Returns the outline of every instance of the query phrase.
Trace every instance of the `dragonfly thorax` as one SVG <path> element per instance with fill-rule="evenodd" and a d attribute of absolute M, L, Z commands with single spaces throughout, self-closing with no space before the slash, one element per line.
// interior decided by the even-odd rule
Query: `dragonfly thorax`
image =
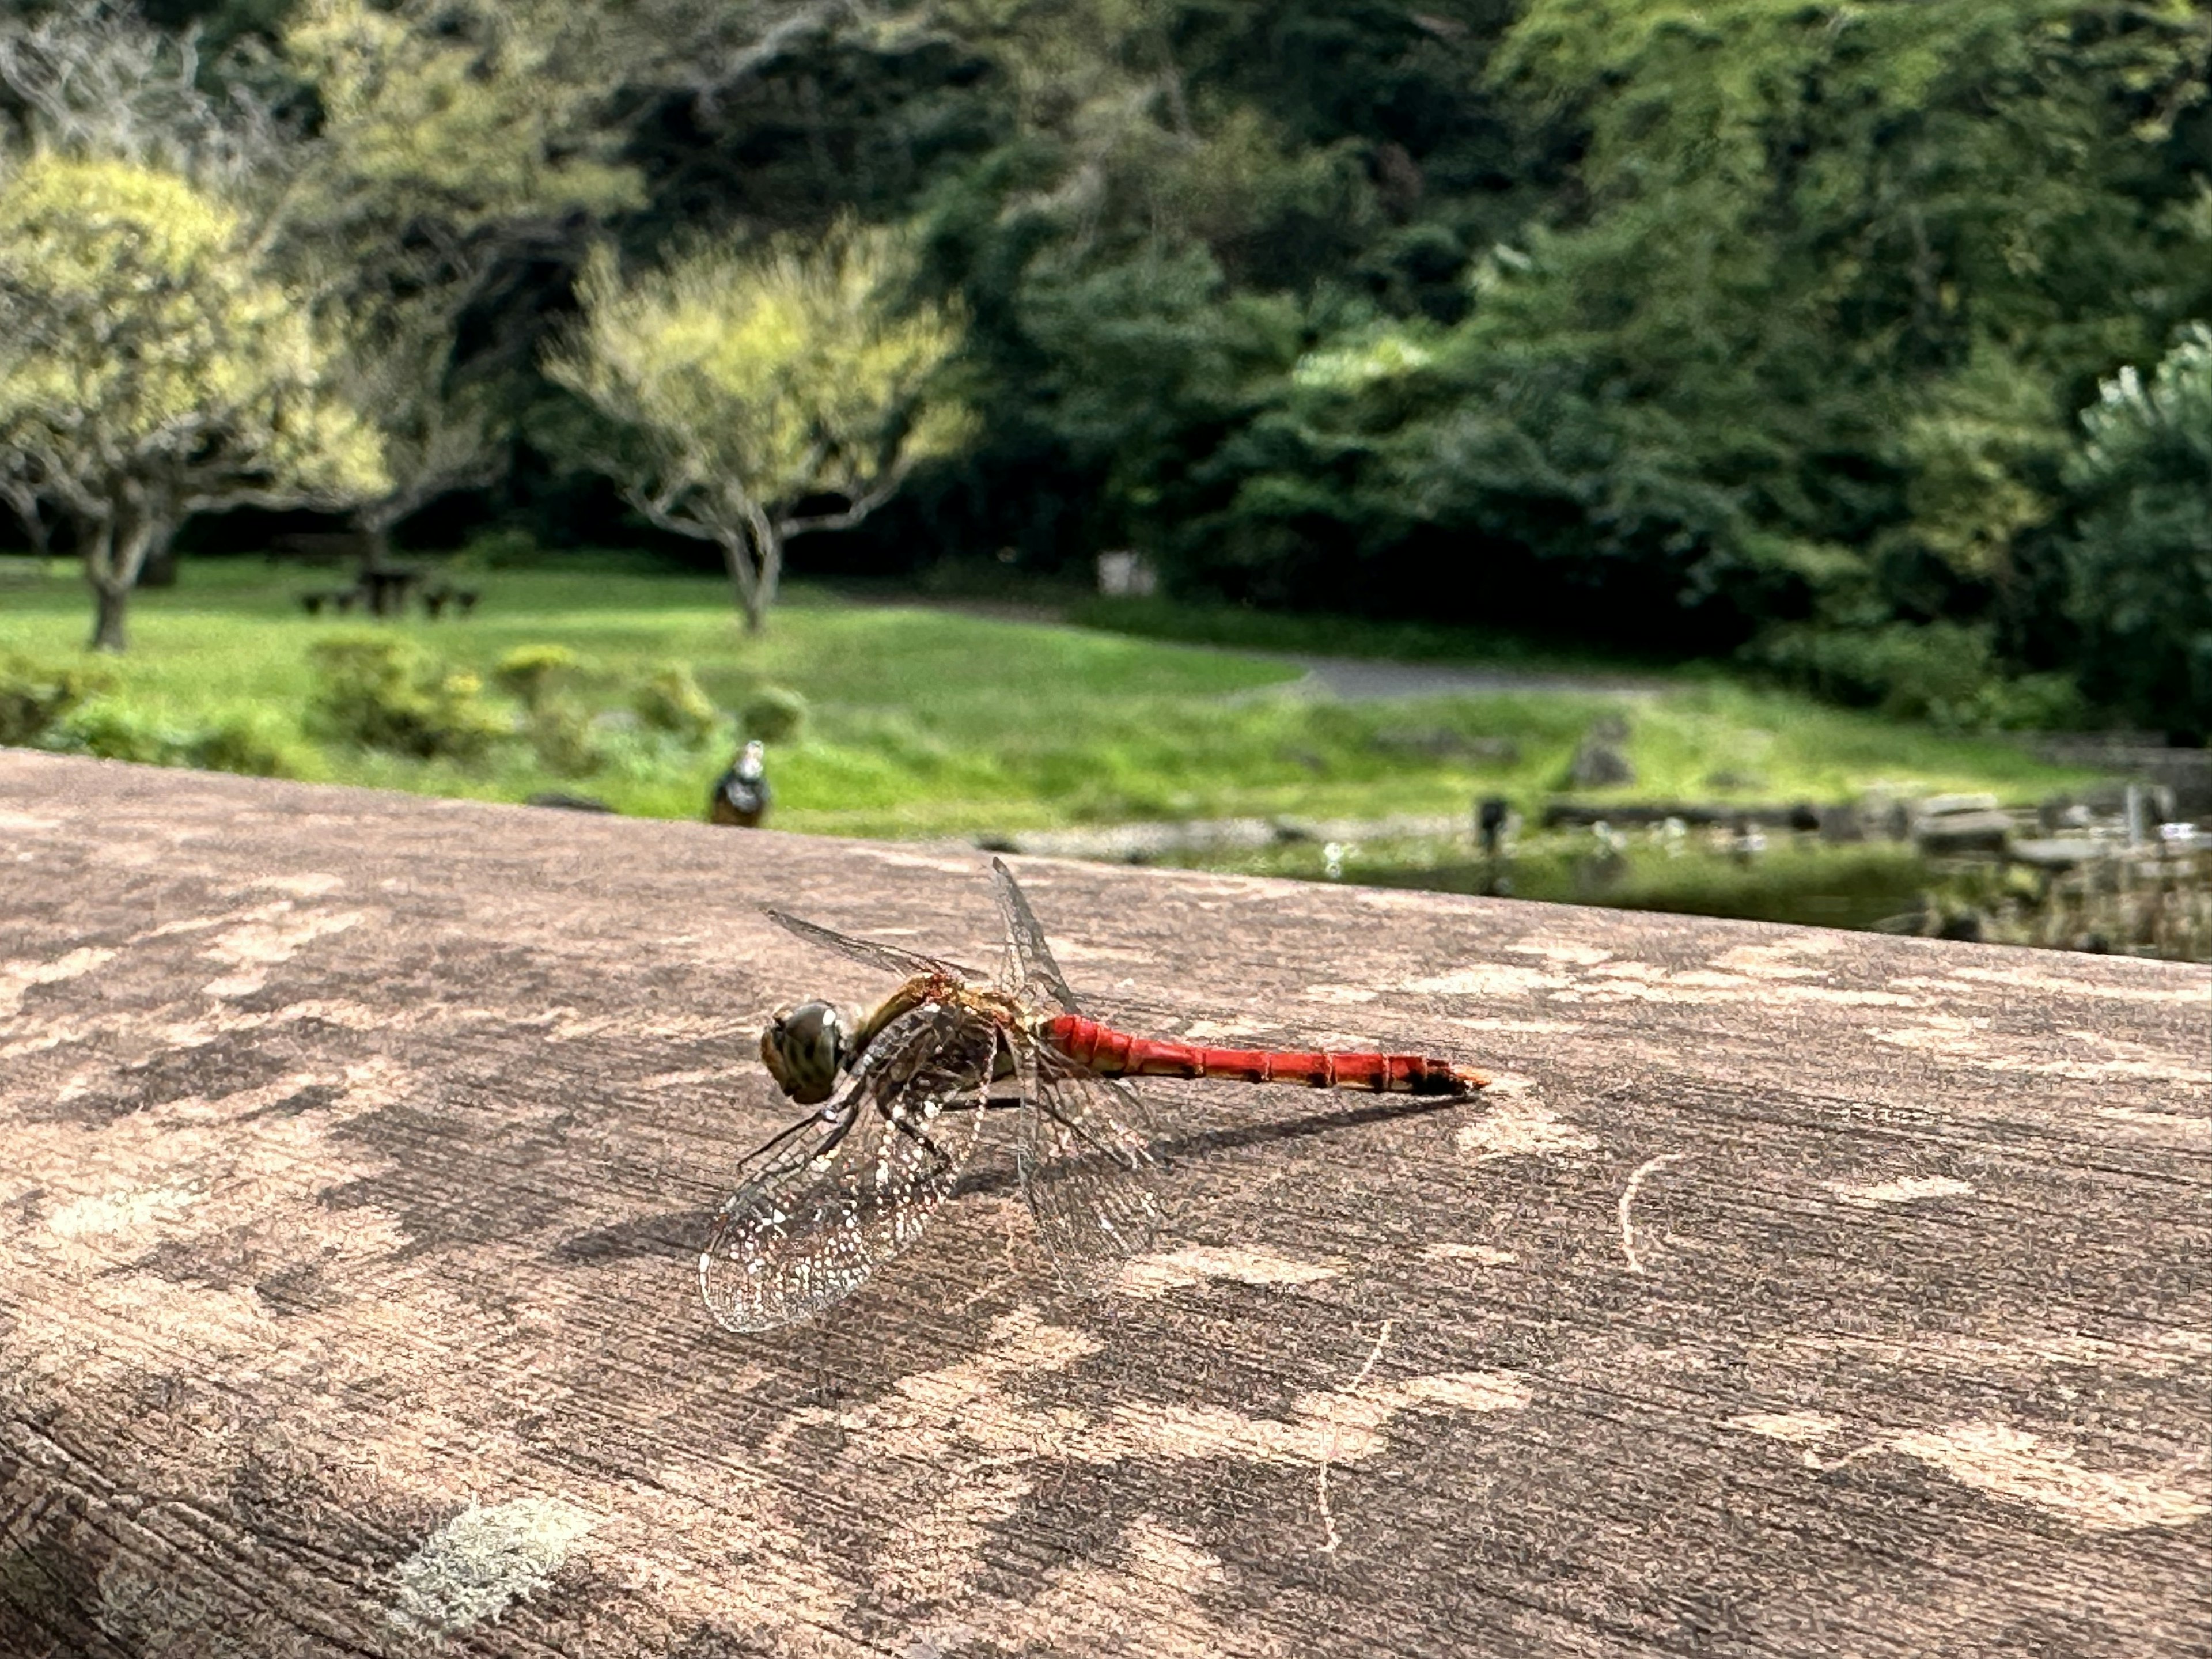
<path fill-rule="evenodd" d="M 839 1076 L 853 1055 L 848 1022 L 838 1008 L 829 1003 L 814 1000 L 778 1010 L 763 1032 L 760 1048 L 763 1063 L 780 1088 L 798 1104 L 812 1105 L 826 1101 L 836 1089 Z"/>

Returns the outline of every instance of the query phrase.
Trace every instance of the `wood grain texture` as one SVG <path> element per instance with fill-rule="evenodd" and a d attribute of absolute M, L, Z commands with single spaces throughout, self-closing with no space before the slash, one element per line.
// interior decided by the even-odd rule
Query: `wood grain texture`
<path fill-rule="evenodd" d="M 1095 1302 L 1056 1292 L 1004 1161 L 979 1168 L 920 1247 L 826 1322 L 755 1340 L 718 1332 L 696 1302 L 690 1263 L 738 1156 L 787 1116 L 753 1054 L 761 1013 L 796 994 L 876 990 L 862 969 L 799 947 L 759 917 L 762 903 L 967 960 L 992 960 L 993 922 L 981 856 L 226 779 L 0 751 L 0 1654 L 26 1655 L 1156 1656 L 2180 1655 L 2212 1645 L 2212 971 L 2155 964 L 1543 906 L 1023 861 L 1017 867 L 1076 985 L 1109 1014 L 1181 1010 L 1178 1036 L 1236 1043 L 1294 1038 L 1453 1055 L 1501 1077 L 1472 1107 L 1176 1084 L 1152 1091 L 1173 1123 L 1175 1213 L 1162 1249 Z"/>

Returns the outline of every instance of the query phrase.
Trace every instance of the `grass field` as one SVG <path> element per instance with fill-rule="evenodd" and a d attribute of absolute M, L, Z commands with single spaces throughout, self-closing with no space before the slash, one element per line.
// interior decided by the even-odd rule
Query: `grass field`
<path fill-rule="evenodd" d="M 687 665 L 720 706 L 736 708 L 763 685 L 796 690 L 810 708 L 802 736 L 770 751 L 778 828 L 890 836 L 974 834 L 1142 818 L 1285 814 L 1321 817 L 1465 812 L 1477 793 L 1503 793 L 1532 817 L 1594 719 L 1623 714 L 1638 781 L 1622 796 L 1755 801 L 1848 799 L 1878 784 L 1904 791 L 1989 790 L 2008 800 L 2028 800 L 2080 781 L 2005 741 L 1940 736 L 1692 670 L 1662 671 L 1661 690 L 1632 696 L 1537 692 L 1344 703 L 1291 691 L 1296 670 L 1259 655 L 1089 627 L 994 618 L 942 607 L 866 602 L 795 585 L 761 637 L 741 632 L 720 582 L 612 557 L 594 562 L 572 557 L 556 566 L 471 574 L 483 597 L 472 620 L 376 624 L 453 667 L 487 675 L 503 654 L 522 645 L 562 644 L 584 659 L 572 696 L 580 714 L 621 710 L 641 680 L 665 665 Z M 305 617 L 296 597 L 329 575 L 245 559 L 187 561 L 177 587 L 137 596 L 130 654 L 112 663 L 110 696 L 146 717 L 185 726 L 250 713 L 279 738 L 287 770 L 301 777 L 507 800 L 553 789 L 593 794 L 627 813 L 696 817 L 737 735 L 732 726 L 702 744 L 617 742 L 596 770 L 562 775 L 522 740 L 502 742 L 474 767 L 318 744 L 303 729 L 312 643 L 365 625 Z M 67 566 L 54 564 L 43 580 L 0 586 L 0 656 L 81 662 L 89 604 Z M 1339 641 L 1326 628 L 1237 618 L 1238 644 L 1309 651 Z M 1498 641 L 1425 628 L 1415 645 L 1420 657 L 1497 659 Z M 1150 635 L 1170 630 L 1157 606 L 1119 619 Z M 1388 646 L 1389 629 L 1344 636 L 1352 647 Z M 1523 652 L 1514 666 L 1576 665 Z M 1079 613 L 1113 623 L 1111 606 Z"/>

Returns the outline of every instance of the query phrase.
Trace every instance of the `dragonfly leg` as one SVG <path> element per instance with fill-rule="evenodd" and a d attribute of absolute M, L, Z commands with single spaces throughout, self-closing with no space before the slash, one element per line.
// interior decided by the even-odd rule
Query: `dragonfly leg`
<path fill-rule="evenodd" d="M 786 1143 L 816 1127 L 826 1114 L 813 1113 L 792 1123 L 755 1149 L 743 1162 L 748 1167 L 770 1157 Z M 824 1157 L 834 1152 L 850 1131 L 858 1114 L 847 1111 L 812 1155 L 815 1158 Z M 732 1202 L 746 1190 L 741 1187 L 738 1194 L 732 1195 Z"/>
<path fill-rule="evenodd" d="M 950 1156 L 931 1139 L 926 1132 L 911 1122 L 902 1114 L 894 1112 L 881 1103 L 878 1103 L 878 1111 L 892 1127 L 940 1160 L 947 1159 Z M 982 1103 L 987 1107 L 994 1103 L 988 1101 Z"/>

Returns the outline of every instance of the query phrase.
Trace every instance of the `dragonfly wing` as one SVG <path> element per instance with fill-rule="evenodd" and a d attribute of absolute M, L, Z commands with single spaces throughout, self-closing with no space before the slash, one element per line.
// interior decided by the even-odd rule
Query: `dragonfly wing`
<path fill-rule="evenodd" d="M 957 978 L 973 981 L 978 977 L 971 969 L 878 941 L 855 939 L 771 908 L 763 912 L 775 923 L 799 939 L 869 965 L 905 976 L 944 973 Z"/>
<path fill-rule="evenodd" d="M 897 1018 L 870 1044 L 848 1085 L 827 1105 L 755 1152 L 741 1168 L 741 1183 L 719 1212 L 698 1267 L 702 1296 L 717 1322 L 730 1330 L 760 1332 L 809 1316 L 852 1294 L 879 1266 L 909 1249 L 953 1187 L 972 1149 L 1003 1036 L 995 1024 L 957 1007 L 929 1003 Z"/>
<path fill-rule="evenodd" d="M 1032 1006 L 1051 1012 L 1079 1012 L 1073 993 L 1068 987 L 1051 952 L 1044 933 L 1025 897 L 1003 860 L 994 857 L 992 863 L 996 896 L 1008 939 L 1008 965 L 1005 981 Z"/>
<path fill-rule="evenodd" d="M 1150 1120 L 1141 1097 L 1128 1084 L 1093 1073 L 1049 1048 L 1023 1044 L 1019 1066 L 1026 1107 L 1022 1113 L 1016 1153 L 1024 1193 L 1059 1276 L 1073 1288 L 1089 1293 L 1100 1290 L 1122 1262 L 1151 1250 L 1166 1213 Z"/>

